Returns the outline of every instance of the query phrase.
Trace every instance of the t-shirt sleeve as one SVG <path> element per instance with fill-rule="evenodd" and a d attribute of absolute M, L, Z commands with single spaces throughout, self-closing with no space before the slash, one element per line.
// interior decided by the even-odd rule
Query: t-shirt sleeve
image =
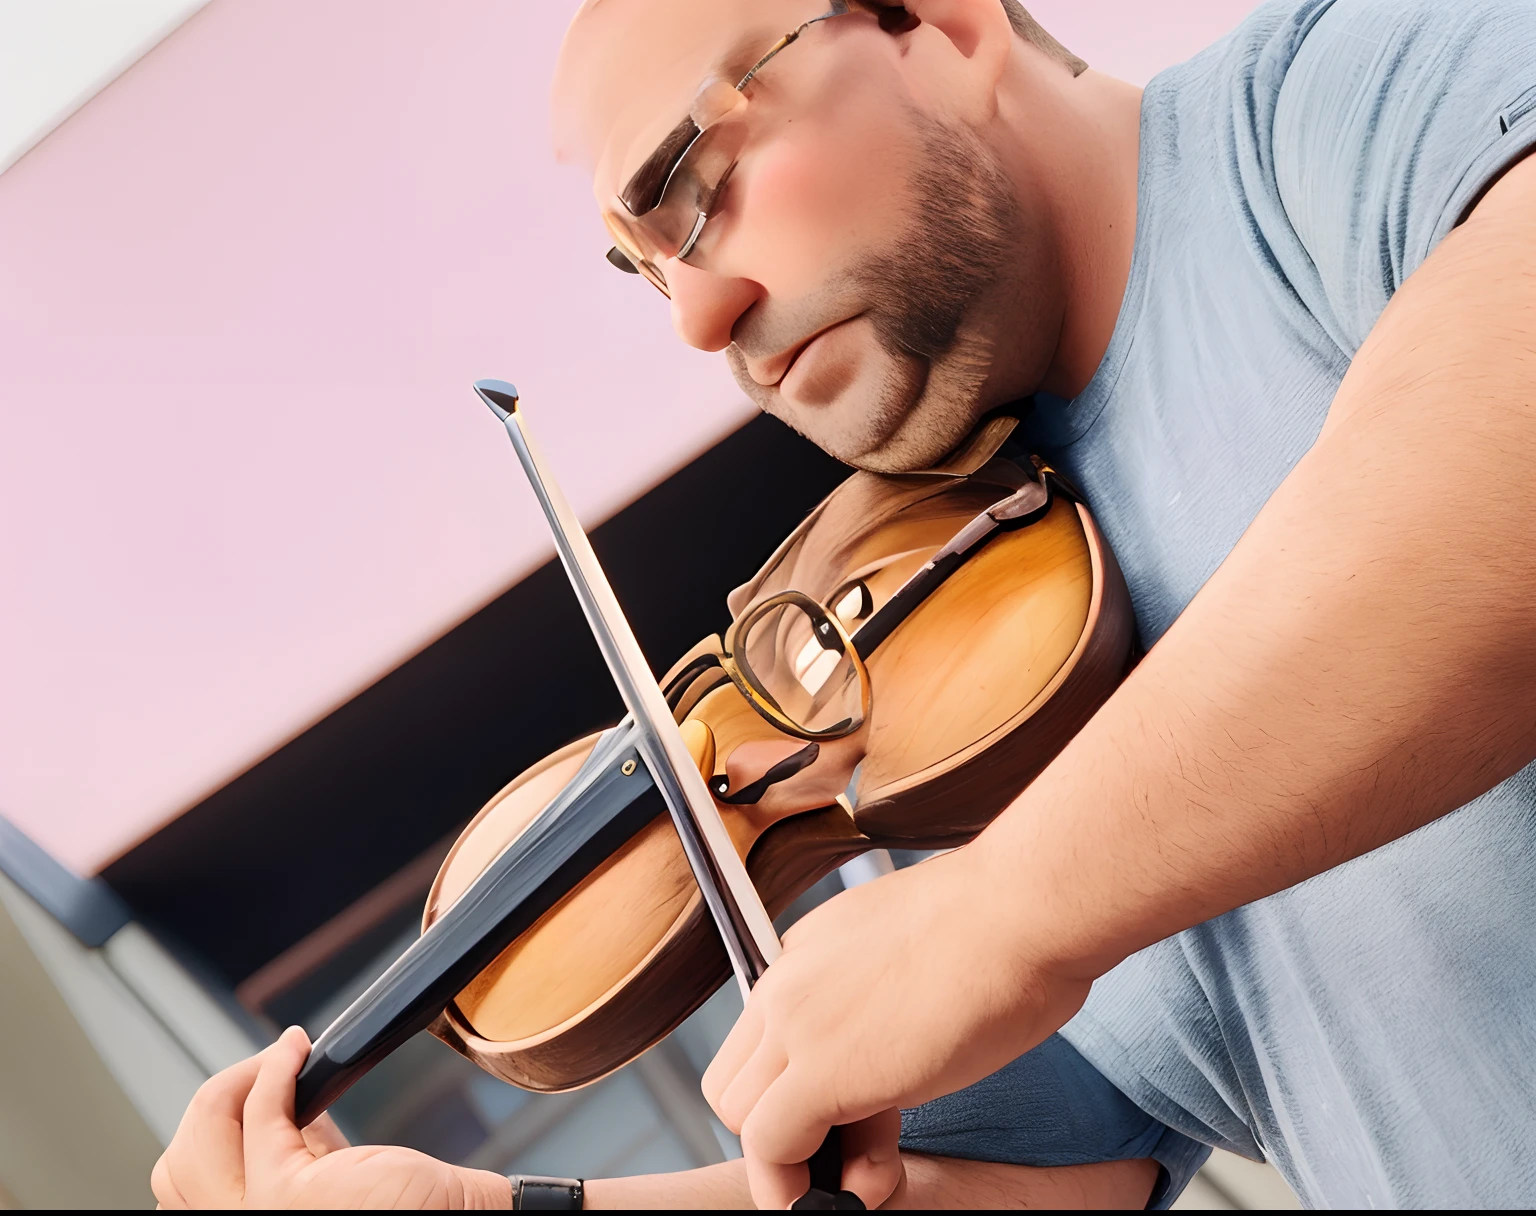
<path fill-rule="evenodd" d="M 1536 144 L 1536 0 L 1335 0 L 1307 32 L 1282 83 L 1274 114 L 1273 159 L 1276 184 L 1289 221 L 1310 256 L 1332 317 L 1329 326 L 1352 356 L 1392 295 L 1498 177 Z"/>
<path fill-rule="evenodd" d="M 1168 1127 L 1140 1109 L 1059 1035 L 1054 1035 L 1032 1051 L 973 1086 L 902 1113 L 902 1147 L 912 1151 L 972 1160 L 1046 1167 L 1149 1158 L 1159 1163 L 1159 1176 L 1147 1206 L 1156 1210 L 1171 1206 L 1212 1150 Z"/>

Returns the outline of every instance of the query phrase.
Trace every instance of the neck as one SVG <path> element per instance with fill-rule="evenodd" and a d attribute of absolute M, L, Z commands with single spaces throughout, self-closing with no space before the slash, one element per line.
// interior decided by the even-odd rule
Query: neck
<path fill-rule="evenodd" d="M 1105 354 L 1119 314 L 1131 266 L 1136 224 L 1141 89 L 1092 70 L 1074 79 L 1062 71 L 1032 72 L 1031 95 L 1019 112 L 1026 122 L 1017 129 L 1032 168 L 1024 188 L 1035 192 L 1036 231 L 1055 235 L 1048 273 L 1059 289 L 1047 318 L 1059 325 L 1054 345 L 1033 368 L 1023 391 L 1043 391 L 1071 399 L 1087 386 Z"/>
<path fill-rule="evenodd" d="M 1056 353 L 1039 388 L 1070 399 L 1085 389 L 1106 353 L 1120 312 L 1132 263 L 1137 213 L 1141 89 L 1091 70 L 1071 83 L 1084 91 L 1081 103 L 1073 107 L 1070 121 L 1058 128 L 1063 139 L 1053 163 L 1073 166 L 1076 171 L 1062 181 L 1066 189 L 1055 193 L 1054 229 L 1063 235 L 1061 258 L 1065 305 Z"/>

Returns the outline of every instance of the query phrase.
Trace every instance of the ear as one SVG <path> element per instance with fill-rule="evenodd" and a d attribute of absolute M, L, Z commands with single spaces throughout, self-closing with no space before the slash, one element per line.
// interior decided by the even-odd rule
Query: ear
<path fill-rule="evenodd" d="M 857 0 L 860 5 L 876 13 L 882 29 L 896 37 L 907 37 L 923 25 L 943 36 L 968 66 L 973 81 L 990 92 L 1002 78 L 1016 39 L 1001 0 Z"/>
<path fill-rule="evenodd" d="M 881 27 L 885 32 L 895 34 L 905 33 L 917 27 L 921 22 L 898 0 L 853 0 L 853 7 L 861 7 L 875 14 Z"/>

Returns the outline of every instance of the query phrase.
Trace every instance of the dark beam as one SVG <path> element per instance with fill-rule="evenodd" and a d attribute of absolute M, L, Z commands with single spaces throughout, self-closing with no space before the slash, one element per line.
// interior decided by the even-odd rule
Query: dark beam
<path fill-rule="evenodd" d="M 559 566 L 551 561 L 321 721 L 108 866 L 102 876 L 146 921 L 192 949 L 233 985 L 395 873 L 466 821 L 501 785 L 551 750 L 610 723 L 622 713 L 619 701 Z M 663 671 L 692 644 L 728 623 L 724 594 L 747 578 L 811 507 L 849 471 L 771 419 L 758 417 L 595 530 L 593 542 L 655 670 Z"/>

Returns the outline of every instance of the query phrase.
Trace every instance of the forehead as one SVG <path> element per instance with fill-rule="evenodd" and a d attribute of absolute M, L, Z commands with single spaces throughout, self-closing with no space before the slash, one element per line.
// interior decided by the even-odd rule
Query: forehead
<path fill-rule="evenodd" d="M 809 0 L 587 0 L 573 21 L 562 47 L 554 85 L 554 135 L 558 158 L 583 162 L 591 168 L 599 197 L 611 196 L 687 113 L 702 82 L 714 75 L 740 75 L 787 29 L 827 7 Z"/>

